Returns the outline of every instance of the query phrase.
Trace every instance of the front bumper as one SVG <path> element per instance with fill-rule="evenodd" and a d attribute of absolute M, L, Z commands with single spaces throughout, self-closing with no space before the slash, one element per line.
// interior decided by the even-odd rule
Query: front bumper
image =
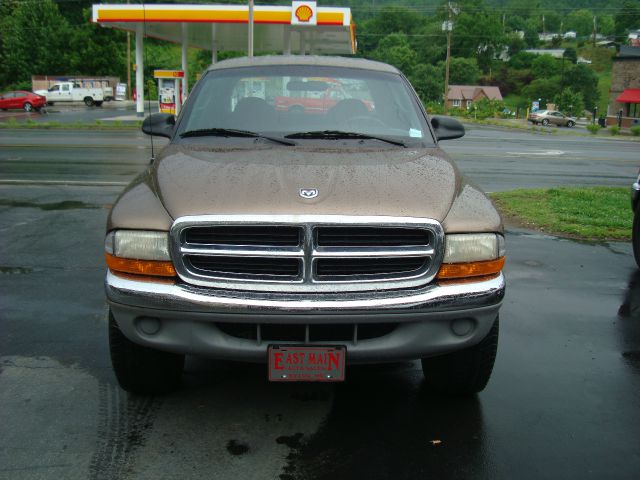
<path fill-rule="evenodd" d="M 106 282 L 106 293 L 113 315 L 124 334 L 133 342 L 162 350 L 234 360 L 265 362 L 268 343 L 304 343 L 240 338 L 224 333 L 219 324 L 315 325 L 373 324 L 377 323 L 394 324 L 395 328 L 388 334 L 364 340 L 352 339 L 334 342 L 347 346 L 348 363 L 376 363 L 419 358 L 445 353 L 474 345 L 485 337 L 496 319 L 505 291 L 505 282 L 502 274 L 492 279 L 476 282 L 427 286 L 419 289 L 341 294 L 298 295 L 231 291 L 192 286 L 179 283 L 153 283 L 118 276 L 108 271 Z"/>

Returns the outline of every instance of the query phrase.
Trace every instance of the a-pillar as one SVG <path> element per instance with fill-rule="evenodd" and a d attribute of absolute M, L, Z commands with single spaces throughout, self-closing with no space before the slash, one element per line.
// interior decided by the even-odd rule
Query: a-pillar
<path fill-rule="evenodd" d="M 136 68 L 136 112 L 138 116 L 144 116 L 144 73 L 143 50 L 143 26 L 141 23 L 136 26 L 135 50 Z"/>
<path fill-rule="evenodd" d="M 188 31 L 186 23 L 182 23 L 182 69 L 184 73 L 183 84 L 183 101 L 186 100 L 187 95 L 189 90 L 188 79 Z"/>

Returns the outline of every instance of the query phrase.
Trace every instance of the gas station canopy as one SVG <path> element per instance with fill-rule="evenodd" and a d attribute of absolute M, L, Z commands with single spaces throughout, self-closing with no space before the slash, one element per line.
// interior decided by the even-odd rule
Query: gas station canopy
<path fill-rule="evenodd" d="M 165 5 L 155 4 L 115 5 L 99 4 L 93 6 L 93 22 L 106 26 L 139 33 L 139 27 L 144 26 L 144 35 L 181 44 L 186 40 L 189 46 L 218 51 L 247 51 L 249 9 L 248 5 Z M 356 49 L 355 29 L 349 8 L 325 7 L 316 7 L 314 2 L 310 2 L 312 10 L 301 2 L 294 1 L 291 6 L 254 6 L 254 52 L 332 54 L 354 54 Z"/>

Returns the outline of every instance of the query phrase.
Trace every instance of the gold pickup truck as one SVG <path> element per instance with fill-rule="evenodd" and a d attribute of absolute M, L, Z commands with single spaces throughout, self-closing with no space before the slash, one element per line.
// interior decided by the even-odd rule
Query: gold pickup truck
<path fill-rule="evenodd" d="M 454 119 L 428 116 L 408 80 L 393 66 L 361 59 L 303 56 L 276 56 L 226 60 L 209 68 L 196 85 L 179 117 L 157 113 L 144 120 L 143 132 L 171 139 L 158 157 L 120 196 L 109 214 L 105 244 L 110 351 L 114 369 L 121 386 L 128 391 L 153 394 L 178 388 L 186 355 L 265 363 L 265 375 L 272 381 L 345 381 L 350 364 L 370 364 L 421 359 L 427 389 L 437 392 L 471 395 L 485 388 L 492 371 L 498 340 L 498 313 L 505 291 L 504 266 L 505 254 L 502 220 L 486 194 L 468 180 L 437 143 L 465 135 L 463 126 Z M 324 114 L 276 110 L 273 99 L 309 88 L 318 91 L 324 78 L 339 81 L 346 95 Z"/>

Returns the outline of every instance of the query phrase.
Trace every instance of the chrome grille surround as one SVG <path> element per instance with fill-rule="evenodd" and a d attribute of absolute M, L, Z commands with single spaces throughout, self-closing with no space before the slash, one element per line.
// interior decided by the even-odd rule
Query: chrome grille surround
<path fill-rule="evenodd" d="M 440 266 L 444 250 L 444 233 L 440 223 L 432 219 L 409 217 L 317 215 L 204 215 L 181 217 L 175 220 L 170 232 L 172 261 L 180 278 L 188 284 L 231 290 L 246 290 L 263 292 L 316 293 L 387 290 L 424 286 L 433 280 Z M 190 244 L 186 242 L 186 232 L 189 228 L 226 226 L 240 226 L 297 227 L 301 229 L 300 241 L 298 246 L 281 246 Z M 317 246 L 317 231 L 323 227 L 360 227 L 421 229 L 427 231 L 428 245 L 347 247 L 343 246 Z M 302 265 L 299 276 L 278 279 L 276 275 L 255 275 L 202 273 L 190 267 L 190 255 L 201 256 L 244 257 L 248 259 L 258 257 L 299 259 Z M 317 276 L 317 262 L 322 259 L 388 259 L 424 257 L 426 262 L 420 269 L 411 271 L 369 275 L 355 275 Z"/>

